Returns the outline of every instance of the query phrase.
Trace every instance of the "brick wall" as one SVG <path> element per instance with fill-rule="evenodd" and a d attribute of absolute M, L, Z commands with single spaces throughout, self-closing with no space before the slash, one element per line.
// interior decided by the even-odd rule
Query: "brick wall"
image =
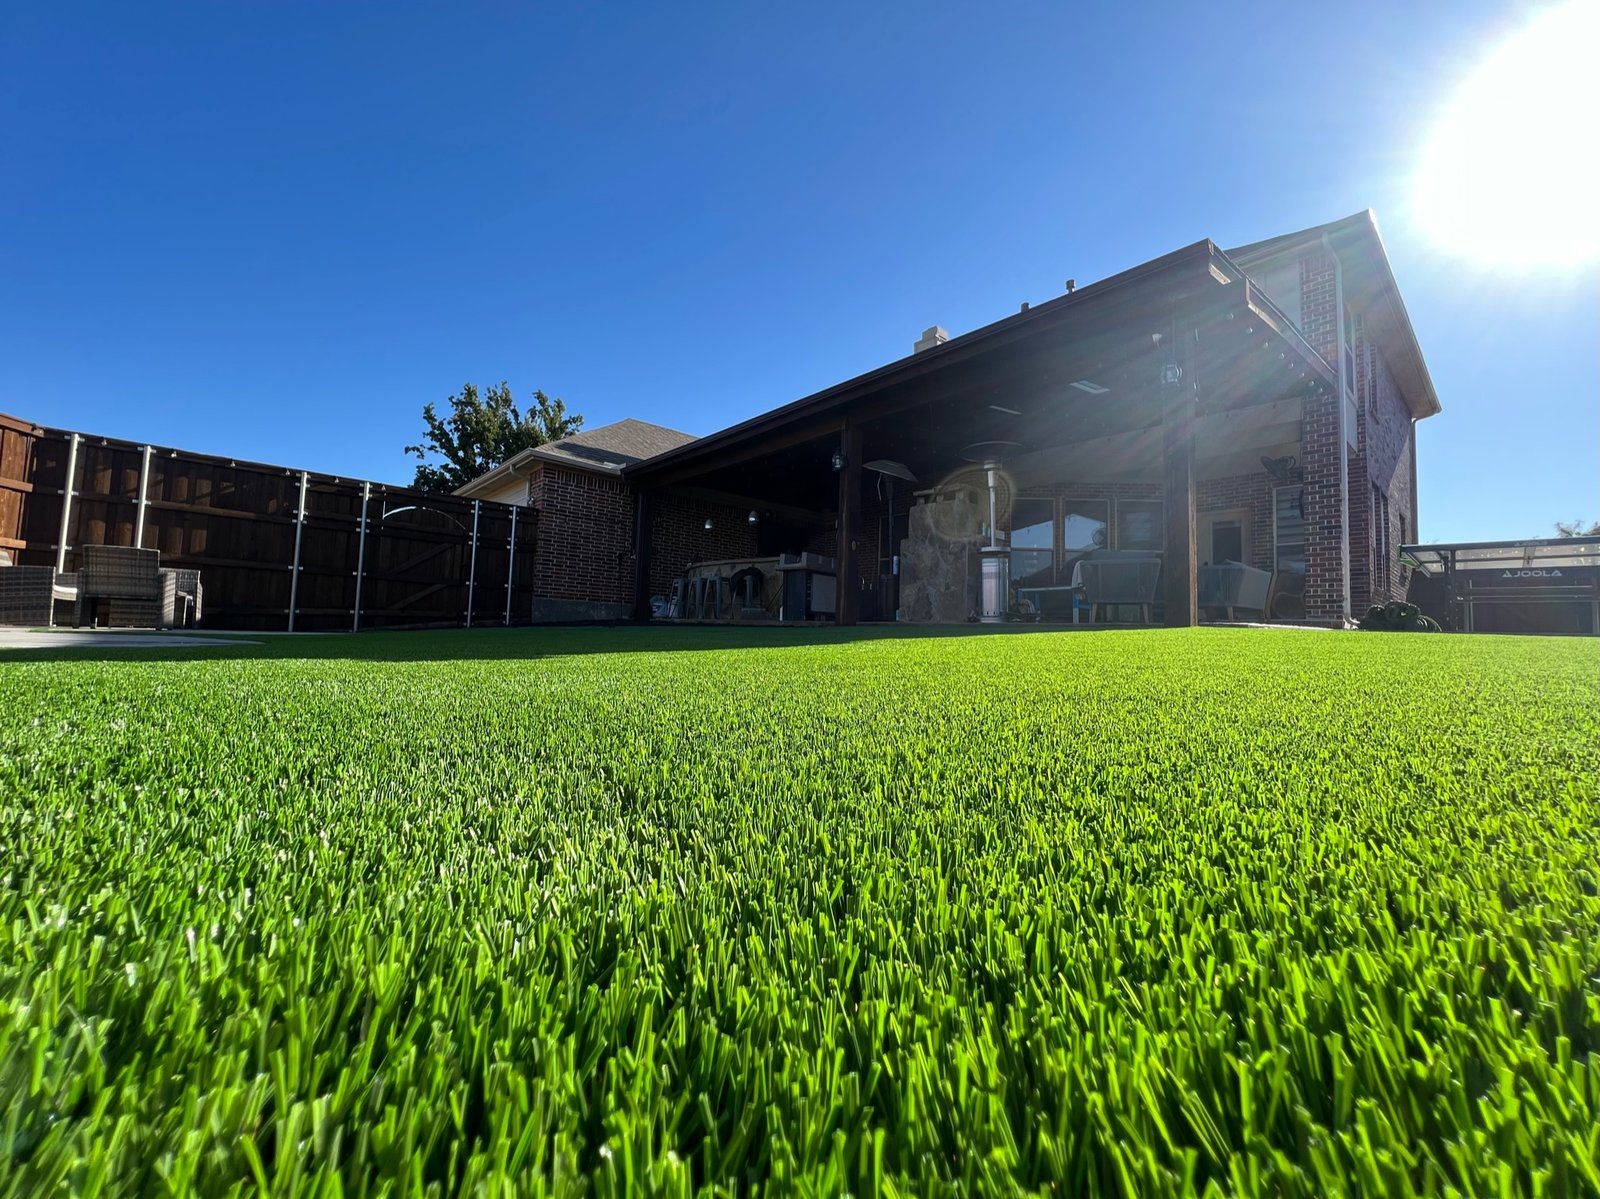
<path fill-rule="evenodd" d="M 1263 470 L 1197 482 L 1197 517 L 1204 518 L 1208 513 L 1241 509 L 1248 510 L 1250 525 L 1250 565 L 1271 572 L 1274 567 L 1274 531 L 1272 496 L 1274 487 L 1303 483 L 1303 475 L 1298 465 L 1281 484 Z M 1207 545 L 1198 546 L 1197 561 L 1207 562 Z"/>
<path fill-rule="evenodd" d="M 1362 334 L 1355 341 L 1359 408 L 1359 451 L 1351 462 L 1351 497 L 1352 590 L 1356 615 L 1370 605 L 1405 598 L 1410 574 L 1398 564 L 1398 546 L 1416 540 L 1412 443 L 1416 432 L 1401 394 L 1381 354 Z M 1387 560 L 1379 560 L 1386 548 Z"/>
<path fill-rule="evenodd" d="M 632 602 L 634 522 L 634 500 L 630 489 L 619 479 L 540 463 L 529 480 L 529 499 L 538 512 L 539 532 L 533 583 L 534 597 L 610 604 Z"/>
<path fill-rule="evenodd" d="M 673 580 L 682 575 L 690 562 L 755 556 L 757 549 L 757 527 L 748 523 L 748 510 L 669 494 L 656 495 L 653 507 L 649 584 L 651 595 L 670 595 Z M 708 531 L 704 526 L 709 517 L 714 527 Z"/>
<path fill-rule="evenodd" d="M 1312 395 L 1304 401 L 1301 468 L 1303 478 L 1307 568 L 1305 603 L 1308 619 L 1337 623 L 1344 615 L 1344 566 L 1341 535 L 1344 521 L 1340 480 L 1341 438 L 1339 424 L 1341 398 L 1334 387 L 1323 394 Z M 1335 260 L 1319 251 L 1301 257 L 1302 332 L 1325 361 L 1336 370 L 1339 362 L 1340 320 L 1336 299 Z M 1352 508 L 1359 502 L 1359 495 L 1352 495 Z"/>

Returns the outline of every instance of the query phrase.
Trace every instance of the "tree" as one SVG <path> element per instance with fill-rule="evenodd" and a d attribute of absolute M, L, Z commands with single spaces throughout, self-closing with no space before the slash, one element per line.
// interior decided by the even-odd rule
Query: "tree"
<path fill-rule="evenodd" d="M 515 404 L 507 381 L 485 389 L 481 396 L 475 384 L 465 383 L 460 394 L 447 397 L 452 412 L 445 418 L 440 418 L 432 401 L 423 406 L 425 433 L 421 444 L 406 446 L 404 451 L 421 459 L 412 486 L 429 491 L 450 492 L 489 471 L 525 449 L 570 436 L 581 428 L 583 416 L 568 413 L 562 398 L 552 399 L 541 390 L 534 393 L 534 406 L 524 413 Z M 429 462 L 430 455 L 444 458 L 442 463 Z"/>
<path fill-rule="evenodd" d="M 1558 537 L 1600 536 L 1600 520 L 1586 527 L 1585 522 L 1581 520 L 1556 522 L 1554 526 Z"/>

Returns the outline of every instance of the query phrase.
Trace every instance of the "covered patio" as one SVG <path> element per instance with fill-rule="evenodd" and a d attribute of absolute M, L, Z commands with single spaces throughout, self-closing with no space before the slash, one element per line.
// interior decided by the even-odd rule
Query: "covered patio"
<path fill-rule="evenodd" d="M 1085 619 L 1090 578 L 1144 561 L 1150 601 L 1114 614 L 1190 626 L 1221 597 L 1214 568 L 1229 561 L 1305 591 L 1318 530 L 1300 486 L 1307 460 L 1338 451 L 1338 377 L 1282 312 L 1216 245 L 1206 240 L 947 342 L 932 330 L 905 359 L 636 465 L 626 475 L 636 494 L 636 610 L 648 614 L 652 597 L 671 597 L 666 615 L 707 619 L 830 619 L 843 626 L 870 620 Z"/>

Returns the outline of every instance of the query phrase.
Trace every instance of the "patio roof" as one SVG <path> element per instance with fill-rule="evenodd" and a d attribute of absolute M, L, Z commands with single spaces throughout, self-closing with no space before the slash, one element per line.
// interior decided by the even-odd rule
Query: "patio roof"
<path fill-rule="evenodd" d="M 1176 365 L 1195 404 L 1201 470 L 1210 448 L 1236 456 L 1254 448 L 1250 461 L 1298 439 L 1299 406 L 1308 394 L 1337 387 L 1336 375 L 1280 310 L 1214 242 L 1202 241 L 627 468 L 628 479 L 645 489 L 688 484 L 733 496 L 777 500 L 819 512 L 837 507 L 837 483 L 829 461 L 847 425 L 860 433 L 863 459 L 887 458 L 908 464 L 920 479 L 933 480 L 964 464 L 963 449 L 979 441 L 1011 441 L 1058 468 L 1075 458 L 1101 469 L 1116 459 L 1160 472 L 1160 425 L 1172 388 L 1163 383 L 1164 372 Z"/>

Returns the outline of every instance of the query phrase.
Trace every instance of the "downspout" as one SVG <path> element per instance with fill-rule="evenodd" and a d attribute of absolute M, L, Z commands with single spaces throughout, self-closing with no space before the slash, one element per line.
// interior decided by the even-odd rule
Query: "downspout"
<path fill-rule="evenodd" d="M 1335 264 L 1335 348 L 1339 389 L 1337 421 L 1339 452 L 1340 536 L 1340 553 L 1342 588 L 1342 615 L 1347 623 L 1351 617 L 1351 598 L 1349 522 L 1350 514 L 1349 488 L 1348 387 L 1345 347 L 1345 309 L 1342 279 L 1342 264 L 1327 234 L 1322 234 L 1322 245 Z"/>
<path fill-rule="evenodd" d="M 1409 455 L 1410 474 L 1411 534 L 1413 544 L 1421 544 L 1417 463 L 1417 443 L 1418 419 L 1412 416 Z"/>

